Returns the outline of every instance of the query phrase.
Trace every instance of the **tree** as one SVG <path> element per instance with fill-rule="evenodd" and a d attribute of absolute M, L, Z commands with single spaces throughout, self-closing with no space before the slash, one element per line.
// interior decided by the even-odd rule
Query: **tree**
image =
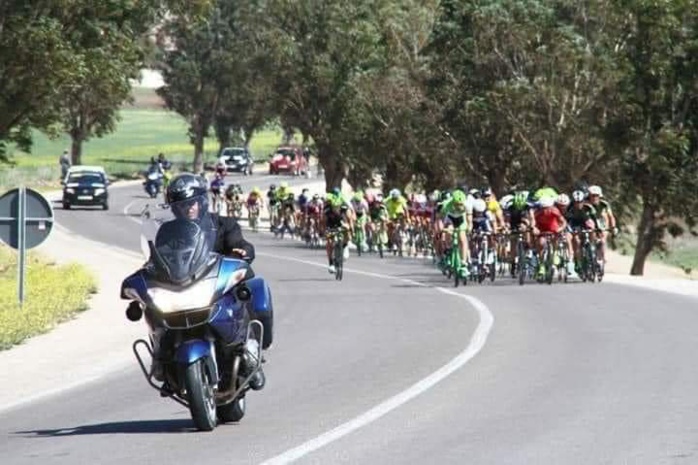
<path fill-rule="evenodd" d="M 625 19 L 618 27 L 616 36 L 624 71 L 619 89 L 620 103 L 607 133 L 608 142 L 621 156 L 623 167 L 621 182 L 624 201 L 633 204 L 640 203 L 636 248 L 631 271 L 631 275 L 643 275 L 646 258 L 653 249 L 664 246 L 663 240 L 666 232 L 677 235 L 694 228 L 698 219 L 698 100 L 698 6 L 694 0 L 680 0 L 672 2 L 657 2 L 642 0 L 630 0 L 618 3 L 616 14 Z"/>
<path fill-rule="evenodd" d="M 172 48 L 164 50 L 161 68 L 166 85 L 158 91 L 165 101 L 168 107 L 183 116 L 190 123 L 190 134 L 194 147 L 194 171 L 202 170 L 204 140 L 213 125 L 222 148 L 230 143 L 231 132 L 243 132 L 247 144 L 256 129 L 262 126 L 271 115 L 271 101 L 264 85 L 263 50 L 252 51 L 252 31 L 255 27 L 248 3 L 217 0 L 211 7 L 206 16 L 192 20 L 175 19 L 166 26 L 167 34 L 175 41 Z"/>
<path fill-rule="evenodd" d="M 31 147 L 31 127 L 46 128 L 58 118 L 58 98 L 61 94 L 61 89 L 71 80 L 76 62 L 72 48 L 66 40 L 58 8 L 65 2 L 45 2 L 40 6 L 21 0 L 0 2 L 0 161 L 8 161 L 7 154 L 8 143 L 16 143 L 23 151 L 29 151 Z"/>
<path fill-rule="evenodd" d="M 357 80 L 374 72 L 385 55 L 381 52 L 384 45 L 381 41 L 377 12 L 382 4 L 365 0 L 345 3 L 339 3 L 320 0 L 268 0 L 262 12 L 265 26 L 259 31 L 260 46 L 270 51 L 270 58 L 274 63 L 274 89 L 279 98 L 281 119 L 312 138 L 318 151 L 318 159 L 324 170 L 327 187 L 338 186 L 346 176 L 353 159 L 358 157 L 356 145 L 351 144 L 358 126 L 362 126 L 365 115 L 357 113 L 356 103 L 359 98 Z"/>
<path fill-rule="evenodd" d="M 107 2 L 95 2 L 91 0 L 47 0 L 43 1 L 5 0 L 0 3 L 0 161 L 7 161 L 7 146 L 11 143 L 18 144 L 23 151 L 31 151 L 31 127 L 55 133 L 55 123 L 61 123 L 81 141 L 93 134 L 101 134 L 113 127 L 115 112 L 110 109 L 123 101 L 125 84 L 132 75 L 134 56 L 140 57 L 139 38 L 165 14 L 187 17 L 199 15 L 206 10 L 209 0 L 148 0 L 136 2 L 129 0 L 114 0 Z"/>
<path fill-rule="evenodd" d="M 200 173 L 203 169 L 204 141 L 212 124 L 219 104 L 221 89 L 227 79 L 227 65 L 230 58 L 226 49 L 226 44 L 223 39 L 227 26 L 221 12 L 219 5 L 215 5 L 207 17 L 194 19 L 184 18 L 175 18 L 167 23 L 165 27 L 166 33 L 174 42 L 172 47 L 162 51 L 161 68 L 165 85 L 156 91 L 164 100 L 167 107 L 183 116 L 189 124 L 189 135 L 194 147 L 193 170 Z"/>
<path fill-rule="evenodd" d="M 62 127 L 71 137 L 71 155 L 73 164 L 81 164 L 82 144 L 93 136 L 100 137 L 115 130 L 120 105 L 130 97 L 131 88 L 129 79 L 137 78 L 141 63 L 138 45 L 128 28 L 126 32 L 117 28 L 116 23 L 96 20 L 93 24 L 93 30 L 100 31 L 96 34 L 81 34 L 76 45 L 76 56 L 79 61 L 73 79 L 60 98 Z"/>

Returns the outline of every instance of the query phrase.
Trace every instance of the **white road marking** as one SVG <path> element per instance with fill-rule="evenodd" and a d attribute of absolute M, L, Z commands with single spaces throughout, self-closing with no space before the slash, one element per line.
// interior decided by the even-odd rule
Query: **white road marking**
<path fill-rule="evenodd" d="M 431 388 L 465 365 L 481 351 L 485 344 L 494 323 L 494 317 L 485 304 L 473 296 L 458 293 L 450 289 L 435 287 L 434 289 L 445 294 L 462 298 L 472 305 L 478 313 L 479 323 L 468 344 L 463 351 L 436 371 L 399 393 L 379 404 L 362 414 L 298 446 L 284 452 L 263 462 L 262 465 L 274 465 L 291 463 L 357 430 L 366 426 L 408 402 Z M 431 287 L 423 283 L 394 276 L 351 269 L 344 267 L 345 272 L 383 279 L 395 280 L 421 287 Z M 325 268 L 325 264 L 294 258 L 270 254 L 258 253 L 257 255 Z"/>

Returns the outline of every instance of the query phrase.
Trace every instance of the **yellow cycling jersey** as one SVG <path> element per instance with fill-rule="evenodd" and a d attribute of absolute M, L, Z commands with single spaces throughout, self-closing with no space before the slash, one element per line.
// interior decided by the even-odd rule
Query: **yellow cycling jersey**
<path fill-rule="evenodd" d="M 404 214 L 407 209 L 407 200 L 402 196 L 396 199 L 390 197 L 385 201 L 385 205 L 390 218 L 393 218 L 400 214 Z"/>
<path fill-rule="evenodd" d="M 497 215 L 496 214 L 501 211 L 501 207 L 498 201 L 499 200 L 494 199 L 487 202 L 487 210 L 493 214 Z"/>

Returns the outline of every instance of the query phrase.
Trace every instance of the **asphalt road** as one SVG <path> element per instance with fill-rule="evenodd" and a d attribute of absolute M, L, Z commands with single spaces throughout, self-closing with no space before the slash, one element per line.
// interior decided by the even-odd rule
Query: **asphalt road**
<path fill-rule="evenodd" d="M 269 383 L 263 392 L 248 394 L 247 416 L 238 424 L 219 426 L 213 433 L 192 433 L 188 410 L 150 390 L 135 367 L 43 401 L 0 415 L 0 460 L 3 464 L 148 463 L 258 463 L 277 457 L 279 464 L 297 457 L 300 463 L 607 464 L 698 464 L 698 373 L 692 356 L 698 352 L 696 300 L 610 284 L 515 285 L 507 280 L 453 290 L 445 279 L 425 263 L 406 259 L 350 258 L 344 282 L 335 282 L 327 272 L 322 252 L 307 250 L 298 242 L 275 240 L 267 234 L 246 233 L 260 252 L 254 268 L 273 285 L 276 308 L 276 340 L 265 367 Z M 137 212 L 147 200 L 140 187 L 113 189 L 111 211 L 55 211 L 59 223 L 92 239 L 138 252 L 139 224 L 124 217 L 124 210 Z M 269 180 L 252 181 L 265 187 Z"/>

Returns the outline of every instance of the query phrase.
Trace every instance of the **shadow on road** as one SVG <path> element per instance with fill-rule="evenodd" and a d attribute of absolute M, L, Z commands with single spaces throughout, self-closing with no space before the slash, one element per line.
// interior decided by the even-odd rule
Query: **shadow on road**
<path fill-rule="evenodd" d="M 177 419 L 173 420 L 147 420 L 101 423 L 54 429 L 34 430 L 14 432 L 14 434 L 32 438 L 39 437 L 52 437 L 107 434 L 180 433 L 195 431 L 192 421 L 188 419 Z"/>

